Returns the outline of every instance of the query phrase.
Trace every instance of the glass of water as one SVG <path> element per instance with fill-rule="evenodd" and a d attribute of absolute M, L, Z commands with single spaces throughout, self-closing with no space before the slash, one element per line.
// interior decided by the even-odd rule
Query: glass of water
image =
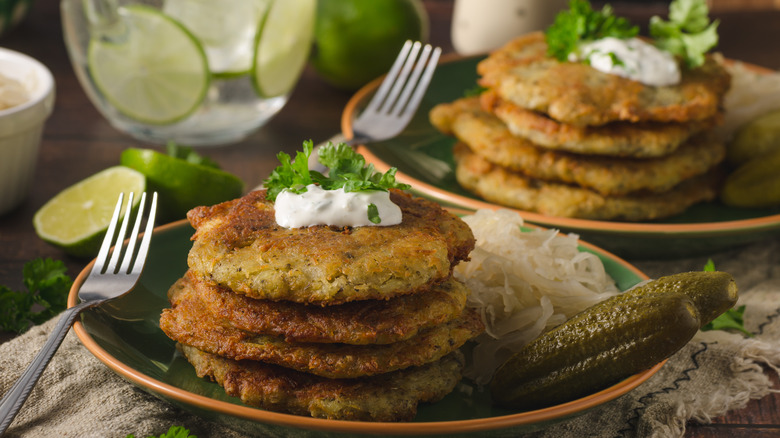
<path fill-rule="evenodd" d="M 76 74 L 90 99 L 114 127 L 141 140 L 161 144 L 171 141 L 191 146 L 221 145 L 239 141 L 263 125 L 284 106 L 306 63 L 312 43 L 317 0 L 61 0 L 64 39 Z"/>

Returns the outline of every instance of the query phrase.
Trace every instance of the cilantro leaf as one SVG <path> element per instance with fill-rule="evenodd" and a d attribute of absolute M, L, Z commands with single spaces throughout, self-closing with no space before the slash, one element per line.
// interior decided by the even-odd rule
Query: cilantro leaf
<path fill-rule="evenodd" d="M 409 189 L 409 185 L 396 182 L 395 178 L 396 168 L 391 168 L 385 173 L 377 172 L 372 164 L 366 164 L 364 157 L 356 152 L 345 143 L 334 145 L 330 143 L 319 150 L 318 157 L 320 162 L 329 169 L 327 176 L 319 172 L 308 170 L 308 161 L 314 148 L 310 140 L 303 143 L 303 151 L 298 151 L 295 160 L 291 162 L 291 156 L 281 151 L 277 156 L 281 164 L 271 174 L 263 183 L 267 190 L 266 198 L 273 201 L 281 191 L 286 189 L 296 193 L 302 193 L 306 191 L 306 186 L 310 184 L 317 184 L 325 190 L 334 190 L 343 188 L 345 192 L 353 192 L 378 190 L 385 191 L 390 188 Z"/>
<path fill-rule="evenodd" d="M 562 62 L 566 61 L 570 53 L 576 51 L 581 42 L 596 40 L 603 38 L 610 37 L 625 39 L 638 35 L 639 28 L 631 24 L 627 19 L 613 15 L 613 8 L 609 5 L 604 5 L 600 11 L 594 11 L 587 0 L 571 0 L 569 10 L 558 13 L 553 23 L 545 32 L 545 38 L 548 46 L 547 53 Z"/>
<path fill-rule="evenodd" d="M 193 164 L 196 164 L 211 168 L 220 169 L 220 167 L 218 163 L 206 157 L 204 157 L 197 153 L 191 148 L 179 145 L 173 141 L 169 141 L 166 145 L 167 154 L 170 156 L 181 159 Z"/>
<path fill-rule="evenodd" d="M 0 331 L 10 331 L 20 333 L 26 331 L 30 326 L 42 323 L 61 312 L 66 308 L 67 295 L 73 282 L 66 274 L 67 269 L 62 261 L 49 259 L 35 259 L 25 264 L 23 268 L 23 281 L 26 291 L 14 291 L 5 286 L 0 286 Z"/>
<path fill-rule="evenodd" d="M 713 263 L 712 259 L 708 259 L 703 269 L 704 272 L 715 272 L 716 269 L 715 268 L 714 261 Z"/>
<path fill-rule="evenodd" d="M 694 68 L 702 65 L 705 60 L 705 53 L 717 45 L 718 41 L 717 29 L 719 22 L 715 21 L 711 22 L 708 15 L 709 11 L 705 0 L 674 0 L 669 6 L 669 22 L 657 16 L 653 16 L 650 21 L 650 34 L 655 40 L 656 46 L 681 58 L 687 67 Z"/>

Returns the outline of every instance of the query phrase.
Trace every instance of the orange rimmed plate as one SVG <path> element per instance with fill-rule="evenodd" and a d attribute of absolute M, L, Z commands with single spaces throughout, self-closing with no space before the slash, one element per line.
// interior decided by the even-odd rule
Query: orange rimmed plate
<path fill-rule="evenodd" d="M 746 209 L 732 208 L 715 201 L 693 206 L 680 215 L 663 220 L 648 222 L 629 222 L 577 219 L 548 216 L 521 210 L 524 221 L 577 234 L 587 241 L 628 259 L 667 258 L 710 254 L 716 251 L 757 241 L 780 234 L 780 208 L 762 209 Z M 415 117 L 401 134 L 390 140 L 359 146 L 358 151 L 379 170 L 386 171 L 390 166 L 398 169 L 397 180 L 410 184 L 415 192 L 445 204 L 473 210 L 484 208 L 506 208 L 483 200 L 460 187 L 454 176 L 454 163 L 451 151 L 456 140 L 440 133 L 428 122 L 428 112 L 438 103 L 453 101 L 476 88 L 476 65 L 483 57 L 453 58 L 440 63 Z M 342 131 L 349 138 L 352 134 L 352 121 L 357 111 L 365 105 L 379 84 L 378 79 L 358 91 L 348 103 L 342 115 Z M 748 66 L 758 71 L 766 71 L 758 67 Z"/>
<path fill-rule="evenodd" d="M 260 434 L 265 433 L 275 436 L 288 434 L 298 436 L 312 430 L 317 437 L 325 433 L 341 436 L 346 434 L 411 435 L 449 435 L 471 433 L 488 435 L 497 432 L 525 432 L 542 428 L 553 422 L 561 421 L 613 400 L 634 389 L 658 371 L 663 363 L 598 392 L 567 403 L 539 410 L 520 413 L 493 407 L 487 392 L 474 389 L 474 393 L 456 390 L 439 402 L 421 405 L 415 421 L 399 423 L 378 423 L 325 420 L 266 411 L 244 405 L 238 399 L 227 396 L 222 388 L 206 379 L 198 378 L 192 367 L 177 351 L 173 342 L 159 328 L 159 316 L 163 308 L 168 307 L 167 290 L 187 269 L 186 260 L 191 244 L 190 237 L 194 231 L 187 222 L 181 221 L 156 228 L 145 269 L 137 286 L 128 295 L 83 314 L 81 320 L 74 325 L 74 331 L 86 348 L 117 374 L 151 394 L 203 417 Z M 610 253 L 583 242 L 580 249 L 595 253 L 604 263 L 607 272 L 616 280 L 618 287 L 624 290 L 648 278 L 635 267 Z M 69 307 L 78 303 L 77 292 L 91 268 L 91 263 L 77 276 L 68 298 Z M 463 385 L 471 385 L 465 379 Z"/>

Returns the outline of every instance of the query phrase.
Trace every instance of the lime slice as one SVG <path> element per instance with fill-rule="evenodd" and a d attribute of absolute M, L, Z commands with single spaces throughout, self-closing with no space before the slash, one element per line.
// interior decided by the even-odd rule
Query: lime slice
<path fill-rule="evenodd" d="M 153 124 L 170 124 L 186 117 L 197 109 L 205 96 L 210 80 L 207 60 L 201 45 L 189 31 L 172 19 L 152 8 L 140 5 L 119 7 L 119 14 L 125 26 L 125 32 L 116 38 L 106 39 L 95 36 L 90 40 L 87 59 L 88 68 L 98 90 L 121 114 L 138 121 Z"/>
<path fill-rule="evenodd" d="M 184 218 L 187 212 L 194 207 L 204 205 L 211 205 L 241 196 L 244 189 L 244 183 L 240 178 L 228 172 L 215 168 L 193 163 L 149 149 L 128 148 L 122 152 L 120 161 L 122 165 L 137 170 L 146 176 L 150 190 L 157 191 L 160 199 L 158 210 L 161 221 L 170 221 Z"/>
<path fill-rule="evenodd" d="M 262 97 L 276 97 L 290 92 L 297 82 L 309 56 L 313 40 L 314 26 L 316 14 L 316 0 L 278 0 L 273 2 L 258 28 L 252 74 L 256 90 Z"/>
<path fill-rule="evenodd" d="M 219 76 L 246 74 L 250 72 L 254 53 L 254 45 L 258 25 L 266 12 L 271 0 L 165 0 L 162 11 L 181 23 L 198 38 L 205 50 L 211 72 Z"/>
<path fill-rule="evenodd" d="M 96 255 L 112 216 L 119 194 L 125 192 L 125 201 L 130 192 L 134 193 L 134 208 L 140 201 L 140 195 L 146 188 L 146 177 L 141 173 L 123 166 L 115 166 L 102 171 L 71 186 L 59 193 L 38 210 L 34 216 L 33 223 L 36 232 L 41 239 L 62 249 L 67 253 L 79 257 L 90 257 Z"/>

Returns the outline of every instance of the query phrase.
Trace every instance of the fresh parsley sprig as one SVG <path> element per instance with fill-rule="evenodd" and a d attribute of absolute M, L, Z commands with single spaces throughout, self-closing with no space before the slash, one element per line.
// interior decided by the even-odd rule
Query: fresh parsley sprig
<path fill-rule="evenodd" d="M 166 153 L 170 156 L 184 160 L 190 163 L 212 168 L 220 169 L 220 165 L 216 162 L 195 152 L 192 148 L 180 145 L 173 141 L 169 141 L 166 145 Z"/>
<path fill-rule="evenodd" d="M 702 65 L 705 60 L 705 53 L 716 46 L 718 42 L 717 28 L 720 21 L 711 21 L 708 15 L 709 10 L 705 0 L 674 0 L 669 6 L 669 20 L 665 21 L 661 17 L 653 16 L 650 21 L 650 35 L 654 38 L 656 46 L 681 58 L 688 68 L 694 68 Z"/>
<path fill-rule="evenodd" d="M 171 426 L 166 433 L 159 435 L 159 437 L 151 436 L 146 438 L 198 438 L 194 435 L 191 435 L 189 430 L 181 426 Z M 124 438 L 135 438 L 135 434 L 129 434 Z"/>
<path fill-rule="evenodd" d="M 25 331 L 32 325 L 41 324 L 59 313 L 66 308 L 67 295 L 73 282 L 66 273 L 67 269 L 62 261 L 39 258 L 26 263 L 23 268 L 23 281 L 26 291 L 14 291 L 5 286 L 0 286 L 0 331 L 7 331 L 21 333 Z"/>
<path fill-rule="evenodd" d="M 330 170 L 327 175 L 308 169 L 308 160 L 313 150 L 313 144 L 310 140 L 303 142 L 303 151 L 298 151 L 294 161 L 285 152 L 280 152 L 277 157 L 281 163 L 263 183 L 267 190 L 266 198 L 273 201 L 281 191 L 286 189 L 296 193 L 302 193 L 306 191 L 306 185 L 316 184 L 325 190 L 335 190 L 341 188 L 346 192 L 373 191 L 377 190 L 386 191 L 391 188 L 405 190 L 411 187 L 406 184 L 398 183 L 395 179 L 396 168 L 391 168 L 385 173 L 377 172 L 372 164 L 366 164 L 364 157 L 356 152 L 349 146 L 343 143 L 334 145 L 330 143 L 319 150 L 319 161 Z"/>
<path fill-rule="evenodd" d="M 594 11 L 587 0 L 571 0 L 569 10 L 558 13 L 553 23 L 545 32 L 545 37 L 548 48 L 546 53 L 562 62 L 566 61 L 570 53 L 575 52 L 582 41 L 591 41 L 609 37 L 624 39 L 636 36 L 639 31 L 639 27 L 632 25 L 626 18 L 614 16 L 611 5 L 604 5 L 600 11 Z"/>

